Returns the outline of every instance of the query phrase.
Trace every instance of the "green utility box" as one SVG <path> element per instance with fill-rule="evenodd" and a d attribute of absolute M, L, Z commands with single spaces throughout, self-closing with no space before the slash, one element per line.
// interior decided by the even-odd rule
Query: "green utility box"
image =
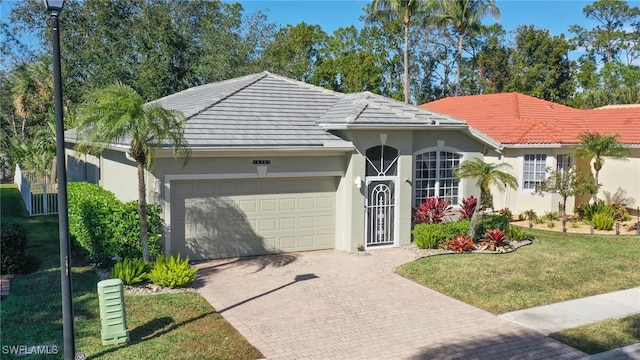
<path fill-rule="evenodd" d="M 126 324 L 126 313 L 124 304 L 123 287 L 122 280 L 118 279 L 101 280 L 97 285 L 100 309 L 101 323 L 101 336 L 103 345 L 111 345 L 129 342 L 129 331 Z"/>

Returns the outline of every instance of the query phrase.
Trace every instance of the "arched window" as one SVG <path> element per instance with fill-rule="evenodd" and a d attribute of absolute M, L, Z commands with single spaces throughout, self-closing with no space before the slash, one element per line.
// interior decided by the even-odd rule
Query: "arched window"
<path fill-rule="evenodd" d="M 366 150 L 366 157 L 367 163 L 366 172 L 366 176 L 397 176 L 397 168 L 398 150 L 393 147 L 383 145 L 379 145 Z"/>
<path fill-rule="evenodd" d="M 459 187 L 458 181 L 454 175 L 454 170 L 460 163 L 461 155 L 455 153 L 443 151 L 429 151 L 416 155 L 414 194 L 414 200 L 415 204 L 420 204 L 427 198 L 434 197 L 449 200 L 454 205 L 458 205 Z"/>

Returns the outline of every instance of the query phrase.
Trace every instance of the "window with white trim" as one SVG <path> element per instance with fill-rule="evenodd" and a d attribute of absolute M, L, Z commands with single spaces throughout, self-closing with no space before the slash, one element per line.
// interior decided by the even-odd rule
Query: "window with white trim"
<path fill-rule="evenodd" d="M 569 154 L 559 154 L 557 155 L 556 156 L 556 171 L 564 173 L 565 172 L 569 171 L 569 170 L 574 164 L 574 160 L 573 155 Z"/>
<path fill-rule="evenodd" d="M 455 153 L 443 151 L 431 151 L 416 155 L 416 164 L 415 169 L 414 200 L 415 204 L 421 204 L 426 198 L 435 197 L 451 201 L 454 205 L 458 204 L 459 186 L 458 180 L 454 174 L 454 170 L 460 163 L 461 155 Z"/>
<path fill-rule="evenodd" d="M 545 180 L 546 170 L 546 154 L 524 154 L 523 173 L 523 189 L 528 190 L 534 190 Z"/>

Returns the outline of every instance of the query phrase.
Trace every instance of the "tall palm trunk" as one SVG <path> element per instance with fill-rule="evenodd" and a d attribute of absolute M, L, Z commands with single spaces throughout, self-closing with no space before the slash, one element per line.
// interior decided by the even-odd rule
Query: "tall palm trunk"
<path fill-rule="evenodd" d="M 146 264 L 150 261 L 150 257 L 148 241 L 148 228 L 147 211 L 146 190 L 145 175 L 144 164 L 138 162 L 137 166 L 138 174 L 139 205 L 139 213 L 140 223 L 141 229 L 140 236 L 142 247 L 142 252 L 143 260 Z"/>
<path fill-rule="evenodd" d="M 458 40 L 458 47 L 457 60 L 458 66 L 457 70 L 456 83 L 455 96 L 459 95 L 460 91 L 461 72 L 462 68 L 462 60 L 463 40 L 463 36 L 461 33 Z"/>
<path fill-rule="evenodd" d="M 599 169 L 595 169 L 594 180 L 594 188 L 596 189 L 592 197 L 594 204 L 598 202 L 597 195 L 598 184 L 599 174 Z"/>
<path fill-rule="evenodd" d="M 404 91 L 405 103 L 409 102 L 410 95 L 410 91 L 409 86 L 410 86 L 409 75 L 409 36 L 410 20 L 410 15 L 406 14 L 405 15 L 403 20 L 404 24 Z"/>

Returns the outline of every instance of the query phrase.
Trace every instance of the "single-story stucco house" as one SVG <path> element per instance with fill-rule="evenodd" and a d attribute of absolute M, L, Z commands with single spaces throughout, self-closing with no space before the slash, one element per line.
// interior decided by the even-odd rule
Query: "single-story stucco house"
<path fill-rule="evenodd" d="M 633 215 L 637 206 L 640 206 L 640 105 L 618 105 L 589 110 L 581 110 L 518 93 L 493 94 L 451 97 L 421 105 L 422 108 L 449 115 L 465 121 L 470 125 L 499 142 L 503 148 L 501 153 L 487 154 L 485 162 L 505 162 L 512 166 L 512 174 L 518 178 L 519 186 L 517 190 L 508 189 L 504 192 L 493 191 L 494 205 L 497 209 L 508 208 L 515 214 L 531 209 L 539 213 L 557 211 L 562 198 L 557 194 L 547 194 L 543 197 L 532 195 L 535 188 L 545 177 L 547 169 L 562 170 L 576 164 L 587 171 L 592 169 L 589 159 L 583 159 L 576 155 L 576 147 L 580 141 L 577 135 L 587 132 L 606 134 L 619 134 L 619 141 L 629 146 L 627 161 L 606 159 L 599 176 L 600 188 L 599 199 L 606 190 L 613 195 L 618 189 L 624 190 L 629 198 L 635 199 L 634 203 L 626 204 Z M 575 204 L 571 197 L 567 204 L 567 212 L 571 212 Z M 577 202 L 588 202 L 590 197 L 579 198 Z"/>
<path fill-rule="evenodd" d="M 248 76 L 196 87 L 156 100 L 163 107 L 182 111 L 187 119 L 185 137 L 192 150 L 191 160 L 183 167 L 182 159 L 174 159 L 169 148 L 156 152 L 155 166 L 147 174 L 148 201 L 161 204 L 166 225 L 165 251 L 189 256 L 192 260 L 323 249 L 336 249 L 352 252 L 360 245 L 368 249 L 408 244 L 410 240 L 412 208 L 427 197 L 442 197 L 456 204 L 464 197 L 480 194 L 472 180 L 457 181 L 452 170 L 465 159 L 500 156 L 501 144 L 463 121 L 370 93 L 343 94 L 265 72 Z M 95 181 L 125 201 L 137 199 L 136 165 L 127 155 L 128 146 L 125 142 L 113 144 L 103 156 L 78 155 L 71 149 L 77 140 L 71 130 L 67 135 L 67 161 L 69 181 Z"/>

